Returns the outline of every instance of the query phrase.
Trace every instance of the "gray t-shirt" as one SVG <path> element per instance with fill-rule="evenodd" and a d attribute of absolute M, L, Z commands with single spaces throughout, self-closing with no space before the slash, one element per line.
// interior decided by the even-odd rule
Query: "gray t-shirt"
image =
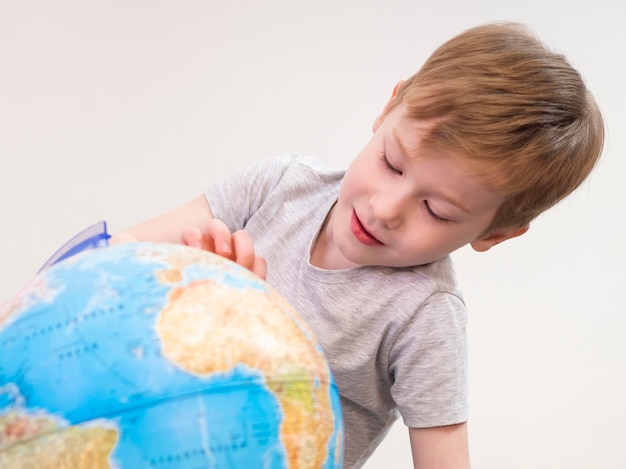
<path fill-rule="evenodd" d="M 344 171 L 326 168 L 317 159 L 286 155 L 262 160 L 218 182 L 206 191 L 206 197 L 215 216 L 224 221 L 231 230 L 246 228 L 253 239 L 256 251 L 268 260 L 267 281 L 305 318 L 324 350 L 340 392 L 345 434 L 345 467 L 360 467 L 380 442 L 399 413 L 407 426 L 421 428 L 461 423 L 467 420 L 467 370 L 466 309 L 456 285 L 451 261 L 448 257 L 428 265 L 404 268 L 365 266 L 342 270 L 324 270 L 309 264 L 309 253 L 324 220 L 337 198 Z"/>

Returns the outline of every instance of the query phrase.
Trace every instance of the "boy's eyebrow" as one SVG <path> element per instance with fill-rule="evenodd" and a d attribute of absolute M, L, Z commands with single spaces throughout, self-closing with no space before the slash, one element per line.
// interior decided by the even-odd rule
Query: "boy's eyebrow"
<path fill-rule="evenodd" d="M 399 134 L 396 127 L 393 127 L 392 132 L 392 136 L 398 145 L 405 158 L 411 158 L 411 154 L 400 138 Z M 441 197 L 448 203 L 458 208 L 469 215 L 473 213 L 460 201 L 458 201 L 444 193 L 441 193 Z"/>

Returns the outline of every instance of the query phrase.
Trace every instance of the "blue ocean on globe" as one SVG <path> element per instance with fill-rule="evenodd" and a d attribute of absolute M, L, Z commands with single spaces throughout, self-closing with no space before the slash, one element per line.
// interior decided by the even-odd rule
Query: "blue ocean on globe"
<path fill-rule="evenodd" d="M 343 455 L 343 425 L 338 392 L 320 346 L 298 314 L 269 285 L 236 264 L 206 252 L 184 246 L 161 243 L 129 243 L 82 252 L 43 270 L 0 309 L 0 467 L 62 467 L 54 463 L 63 460 L 67 467 L 109 468 L 341 468 Z"/>

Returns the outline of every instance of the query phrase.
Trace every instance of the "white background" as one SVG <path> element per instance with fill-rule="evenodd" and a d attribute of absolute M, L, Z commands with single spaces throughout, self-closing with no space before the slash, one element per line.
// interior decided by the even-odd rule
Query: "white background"
<path fill-rule="evenodd" d="M 527 21 L 551 46 L 565 53 L 582 73 L 604 112 L 609 136 L 602 161 L 590 179 L 573 196 L 537 219 L 528 234 L 480 255 L 465 248 L 454 254 L 469 309 L 471 400 L 470 438 L 473 467 L 481 469 L 547 468 L 626 468 L 626 312 L 619 293 L 625 287 L 626 130 L 625 15 L 619 1 L 533 0 L 510 2 L 495 0 L 420 2 L 415 0 L 347 1 L 180 1 L 148 0 L 67 1 L 0 0 L 0 302 L 9 298 L 63 242 L 89 224 L 104 218 L 115 231 L 174 207 L 200 194 L 211 181 L 259 158 L 283 152 L 314 153 L 331 165 L 346 166 L 370 137 L 371 125 L 397 81 L 414 73 L 436 46 L 468 27 L 495 20 Z M 410 453 L 406 431 L 399 422 L 367 465 L 367 469 L 410 467 Z"/>

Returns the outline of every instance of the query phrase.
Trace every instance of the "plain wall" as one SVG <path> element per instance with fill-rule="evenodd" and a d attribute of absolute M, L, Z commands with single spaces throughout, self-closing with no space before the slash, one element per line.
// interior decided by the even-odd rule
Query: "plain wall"
<path fill-rule="evenodd" d="M 465 248 L 454 254 L 469 311 L 470 369 L 470 441 L 473 466 L 482 469 L 547 468 L 625 468 L 626 322 L 620 292 L 624 288 L 625 238 L 626 111 L 623 9 L 618 1 L 492 0 L 423 2 L 391 0 L 371 1 L 177 1 L 149 0 L 67 1 L 0 0 L 0 302 L 9 298 L 61 244 L 83 228 L 103 218 L 115 231 L 174 207 L 200 194 L 214 179 L 262 157 L 285 152 L 315 154 L 331 165 L 345 167 L 371 136 L 371 126 L 397 81 L 414 73 L 436 46 L 468 27 L 495 20 L 526 21 L 554 48 L 565 53 L 582 73 L 604 113 L 608 132 L 604 158 L 589 180 L 574 195 L 537 219 L 527 234 L 481 255 Z M 399 422 L 366 466 L 371 469 L 410 467 L 410 451 L 406 429 Z"/>

